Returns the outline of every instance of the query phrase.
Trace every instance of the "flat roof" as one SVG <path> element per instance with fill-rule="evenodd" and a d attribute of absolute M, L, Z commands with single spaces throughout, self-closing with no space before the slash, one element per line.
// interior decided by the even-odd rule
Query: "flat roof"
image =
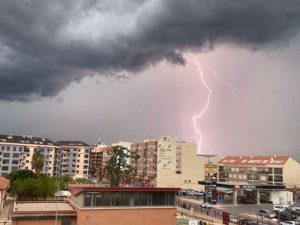
<path fill-rule="evenodd" d="M 77 216 L 77 212 L 69 203 L 65 202 L 37 202 L 34 201 L 30 202 L 18 202 L 15 206 L 12 212 L 10 213 L 12 217 L 12 218 L 33 217 L 31 216 L 38 217 L 45 217 L 49 216 L 52 217 L 57 215 L 60 216 Z"/>
<path fill-rule="evenodd" d="M 69 187 L 69 191 L 70 191 L 72 195 L 78 195 L 82 192 L 95 192 L 106 191 L 110 192 L 115 191 L 130 191 L 153 192 L 165 191 L 165 192 L 169 191 L 172 192 L 176 192 L 180 190 L 182 188 L 159 187 L 155 188 L 141 187 L 110 187 L 98 185 L 70 185 Z"/>

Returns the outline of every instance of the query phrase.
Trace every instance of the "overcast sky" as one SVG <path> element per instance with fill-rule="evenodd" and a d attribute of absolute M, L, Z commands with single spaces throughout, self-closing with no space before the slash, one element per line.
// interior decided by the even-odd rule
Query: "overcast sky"
<path fill-rule="evenodd" d="M 231 0 L 142 0 L 57 0 L 49 1 L 31 0 L 0 0 L 0 133 L 7 134 L 44 136 L 54 140 L 81 140 L 93 145 L 100 138 L 108 144 L 121 140 L 134 142 L 145 139 L 157 138 L 161 135 L 177 135 L 186 141 L 197 141 L 192 124 L 192 116 L 202 111 L 209 93 L 201 81 L 193 57 L 197 58 L 202 67 L 204 77 L 212 90 L 209 108 L 197 123 L 202 132 L 203 144 L 200 153 L 227 155 L 271 154 L 296 156 L 300 149 L 300 78 L 299 74 L 300 64 L 300 1 L 254 0 L 249 1 Z M 217 75 L 213 73 L 205 65 L 215 70 Z"/>

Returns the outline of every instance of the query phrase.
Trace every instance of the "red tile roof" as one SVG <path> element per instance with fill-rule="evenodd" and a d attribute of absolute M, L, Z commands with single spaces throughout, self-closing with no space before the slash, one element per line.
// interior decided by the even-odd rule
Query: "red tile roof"
<path fill-rule="evenodd" d="M 290 157 L 288 156 L 228 156 L 218 162 L 219 164 L 223 164 L 225 166 L 257 166 L 276 165 L 284 165 Z"/>
<path fill-rule="evenodd" d="M 8 189 L 10 182 L 7 178 L 0 176 L 0 190 L 4 190 Z"/>

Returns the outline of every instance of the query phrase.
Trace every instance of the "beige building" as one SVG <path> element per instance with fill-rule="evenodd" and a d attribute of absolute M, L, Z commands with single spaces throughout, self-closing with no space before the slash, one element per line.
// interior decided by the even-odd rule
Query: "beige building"
<path fill-rule="evenodd" d="M 55 153 L 56 147 L 52 141 L 46 138 L 34 137 L 25 135 L 21 136 L 11 135 L 0 135 L 0 171 L 1 176 L 5 176 L 9 173 L 17 170 L 24 169 L 33 170 L 32 165 L 32 157 L 34 152 L 38 151 L 43 154 L 45 159 L 43 169 L 40 174 L 45 174 L 51 176 L 53 175 Z"/>
<path fill-rule="evenodd" d="M 206 156 L 198 156 L 197 154 L 196 143 L 188 143 L 181 141 L 178 137 L 162 136 L 159 140 L 148 140 L 137 143 L 131 145 L 131 151 L 137 151 L 140 156 L 137 165 L 137 173 L 132 182 L 138 185 L 154 187 L 178 187 L 192 189 L 204 189 L 198 183 L 199 180 L 203 180 L 205 172 L 204 172 Z"/>
<path fill-rule="evenodd" d="M 55 163 L 55 175 L 66 175 L 70 176 L 74 178 L 89 178 L 89 166 L 90 150 L 90 146 L 83 142 L 79 141 L 59 141 L 54 143 L 59 147 L 56 152 Z"/>
<path fill-rule="evenodd" d="M 246 184 L 257 184 L 280 185 L 284 185 L 288 188 L 291 188 L 300 186 L 300 167 L 299 163 L 292 158 L 288 156 L 278 156 L 229 156 L 219 161 L 218 170 L 218 178 L 219 182 L 224 182 L 228 183 L 232 182 Z"/>
<path fill-rule="evenodd" d="M 178 187 L 186 189 L 191 189 L 200 190 L 204 188 L 198 184 L 198 180 L 204 180 L 205 169 L 205 156 L 197 155 L 197 147 L 196 143 L 187 143 L 182 141 L 176 137 L 163 136 L 158 140 L 157 161 L 157 179 L 156 183 L 157 187 Z"/>

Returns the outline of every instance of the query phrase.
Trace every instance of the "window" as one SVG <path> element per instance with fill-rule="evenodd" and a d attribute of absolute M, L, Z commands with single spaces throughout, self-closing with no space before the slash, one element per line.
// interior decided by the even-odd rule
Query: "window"
<path fill-rule="evenodd" d="M 84 160 L 84 164 L 88 164 L 88 160 Z"/>
<path fill-rule="evenodd" d="M 18 164 L 19 162 L 19 160 L 12 160 L 12 164 Z"/>
<path fill-rule="evenodd" d="M 16 151 L 16 147 L 14 145 L 13 150 L 14 151 Z"/>
<path fill-rule="evenodd" d="M 5 150 L 5 146 L 3 146 L 5 145 L 1 146 L 1 150 L 5 151 L 3 150 Z"/>
<path fill-rule="evenodd" d="M 12 166 L 11 169 L 12 171 L 16 171 L 20 168 L 17 166 Z"/>
<path fill-rule="evenodd" d="M 274 176 L 274 182 L 283 182 L 283 177 L 281 176 Z"/>
<path fill-rule="evenodd" d="M 10 153 L 3 153 L 3 157 L 10 157 Z"/>
<path fill-rule="evenodd" d="M 9 159 L 3 159 L 2 162 L 2 164 L 9 164 Z"/>
<path fill-rule="evenodd" d="M 283 174 L 283 169 L 281 168 L 274 168 L 274 174 Z"/>
<path fill-rule="evenodd" d="M 2 169 L 3 171 L 7 171 L 8 170 L 8 166 L 2 166 Z"/>
<path fill-rule="evenodd" d="M 13 158 L 19 158 L 19 153 L 13 153 Z"/>

